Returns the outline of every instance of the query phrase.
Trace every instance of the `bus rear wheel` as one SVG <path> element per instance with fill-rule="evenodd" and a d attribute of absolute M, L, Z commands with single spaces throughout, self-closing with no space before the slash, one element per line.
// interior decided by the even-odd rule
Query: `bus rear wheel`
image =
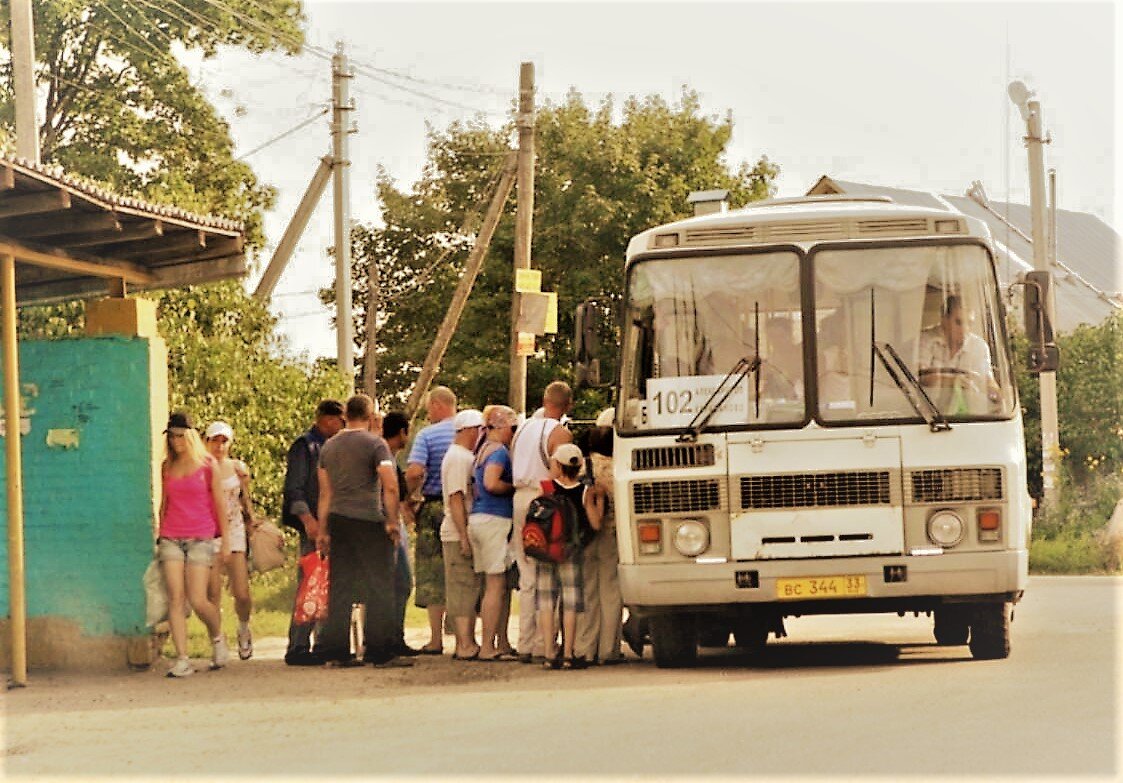
<path fill-rule="evenodd" d="M 696 618 L 688 614 L 665 614 L 653 616 L 650 621 L 650 632 L 655 662 L 659 668 L 677 668 L 691 665 L 697 660 L 698 646 L 698 632 Z"/>
<path fill-rule="evenodd" d="M 737 647 L 748 652 L 760 652 L 766 648 L 771 626 L 763 619 L 758 617 L 741 619 L 734 628 L 734 638 Z"/>
<path fill-rule="evenodd" d="M 933 630 L 935 639 L 938 645 L 945 646 L 955 646 L 967 644 L 970 627 L 970 618 L 967 610 L 960 606 L 949 606 L 936 609 L 934 613 L 934 625 Z"/>
<path fill-rule="evenodd" d="M 1009 656 L 1010 650 L 1009 617 L 1008 603 L 985 603 L 974 606 L 971 616 L 969 648 L 974 658 L 980 660 L 1004 659 Z"/>

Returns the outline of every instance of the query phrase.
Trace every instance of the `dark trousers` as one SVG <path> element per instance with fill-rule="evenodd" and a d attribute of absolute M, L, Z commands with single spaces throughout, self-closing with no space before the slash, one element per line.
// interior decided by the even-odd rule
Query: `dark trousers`
<path fill-rule="evenodd" d="M 401 539 L 395 553 L 394 585 L 395 603 L 395 643 L 400 646 L 405 646 L 404 631 L 405 617 L 408 599 L 412 589 L 412 577 L 407 546 L 408 535 L 403 525 L 401 532 Z"/>
<path fill-rule="evenodd" d="M 350 657 L 350 624 L 352 605 L 356 601 L 365 605 L 364 622 L 365 660 L 378 662 L 394 656 L 395 617 L 393 577 L 393 545 L 382 523 L 330 514 L 327 521 L 331 541 L 328 613 L 317 646 L 325 660 L 343 660 Z"/>
<path fill-rule="evenodd" d="M 290 615 L 290 624 L 288 634 L 288 643 L 286 654 L 302 654 L 311 651 L 311 636 L 315 627 L 315 623 L 299 624 Z M 304 531 L 300 529 L 299 536 L 300 557 L 315 550 L 315 544 L 308 537 Z M 303 581 L 304 575 L 298 562 L 297 571 L 297 586 Z"/>

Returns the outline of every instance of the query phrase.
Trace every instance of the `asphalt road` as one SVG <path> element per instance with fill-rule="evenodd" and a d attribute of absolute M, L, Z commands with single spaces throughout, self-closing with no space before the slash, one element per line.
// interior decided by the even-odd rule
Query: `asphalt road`
<path fill-rule="evenodd" d="M 1116 630 L 1123 619 L 1123 577 L 1035 578 L 1016 610 L 1011 658 L 1003 661 L 974 662 L 965 647 L 939 648 L 932 642 L 929 619 L 888 615 L 789 619 L 789 637 L 755 658 L 732 649 L 708 651 L 694 670 L 659 670 L 648 657 L 621 666 L 574 672 L 548 672 L 524 665 L 453 662 L 446 656 L 421 660 L 412 670 L 293 670 L 265 657 L 182 681 L 164 680 L 158 672 L 100 677 L 38 675 L 29 689 L 4 695 L 4 775 L 183 776 L 309 777 L 335 774 L 392 778 L 409 775 L 677 777 L 900 776 L 1117 776 L 1121 772 L 1117 711 L 1119 646 Z"/>

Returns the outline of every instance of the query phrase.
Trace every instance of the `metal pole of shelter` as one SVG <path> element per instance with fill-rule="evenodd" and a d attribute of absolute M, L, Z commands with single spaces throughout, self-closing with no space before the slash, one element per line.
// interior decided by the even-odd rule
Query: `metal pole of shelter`
<path fill-rule="evenodd" d="M 20 409 L 15 279 L 15 259 L 11 254 L 0 255 L 0 300 L 2 304 L 2 328 L 0 332 L 3 347 L 6 480 L 9 585 L 8 592 L 10 639 L 11 687 L 24 687 L 27 682 L 26 602 L 25 585 Z"/>

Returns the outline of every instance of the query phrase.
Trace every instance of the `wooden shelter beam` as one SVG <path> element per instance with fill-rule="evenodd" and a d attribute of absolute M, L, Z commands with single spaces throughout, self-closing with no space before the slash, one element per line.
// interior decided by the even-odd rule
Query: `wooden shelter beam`
<path fill-rule="evenodd" d="M 51 212 L 70 208 L 71 204 L 70 194 L 61 190 L 52 190 L 42 192 L 16 196 L 11 196 L 0 200 L 0 219 Z"/>
<path fill-rule="evenodd" d="M 106 230 L 120 230 L 122 227 L 115 213 L 109 212 L 87 213 L 67 212 L 63 214 L 4 220 L 0 225 L 0 234 L 22 239 Z"/>
<path fill-rule="evenodd" d="M 0 255 L 7 254 L 12 255 L 17 261 L 43 267 L 84 275 L 90 275 L 101 278 L 120 278 L 132 283 L 144 285 L 152 282 L 154 274 L 146 268 L 128 261 L 112 259 L 100 259 L 96 260 L 78 257 L 73 254 L 56 249 L 36 249 L 4 238 L 0 238 Z"/>
<path fill-rule="evenodd" d="M 156 220 L 127 225 L 118 230 L 90 232 L 56 237 L 52 239 L 52 244 L 66 248 L 96 247 L 129 241 L 137 241 L 162 237 L 164 233 L 163 222 Z"/>

